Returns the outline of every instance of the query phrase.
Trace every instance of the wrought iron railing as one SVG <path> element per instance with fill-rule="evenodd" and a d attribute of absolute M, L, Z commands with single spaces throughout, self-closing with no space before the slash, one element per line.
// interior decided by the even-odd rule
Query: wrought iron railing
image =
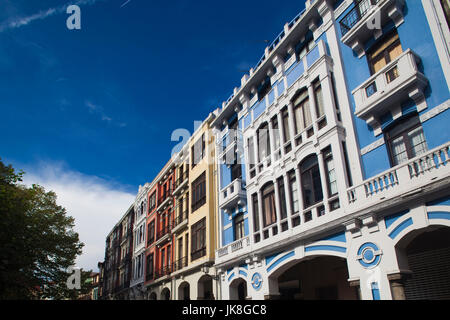
<path fill-rule="evenodd" d="M 369 12 L 373 5 L 375 5 L 381 0 L 361 0 L 356 3 L 354 8 L 348 12 L 345 16 L 340 22 L 341 28 L 341 33 L 344 37 L 351 29 L 354 26 Z"/>

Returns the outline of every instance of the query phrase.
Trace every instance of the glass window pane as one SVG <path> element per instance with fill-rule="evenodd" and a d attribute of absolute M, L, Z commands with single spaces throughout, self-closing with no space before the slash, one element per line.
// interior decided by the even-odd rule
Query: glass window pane
<path fill-rule="evenodd" d="M 405 144 L 403 138 L 403 136 L 400 136 L 392 141 L 391 145 L 392 149 L 392 154 L 394 162 L 394 166 L 404 162 L 408 160 L 408 158 Z"/>
<path fill-rule="evenodd" d="M 423 131 L 421 127 L 419 127 L 408 133 L 412 148 L 412 157 L 414 157 L 424 153 L 427 151 L 427 147 L 424 136 Z"/>

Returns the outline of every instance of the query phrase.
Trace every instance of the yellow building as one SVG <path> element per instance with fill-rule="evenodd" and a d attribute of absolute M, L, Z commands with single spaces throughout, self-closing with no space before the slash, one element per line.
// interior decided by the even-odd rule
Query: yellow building
<path fill-rule="evenodd" d="M 177 163 L 177 186 L 175 190 L 176 204 L 175 219 L 177 223 L 172 231 L 176 234 L 175 239 L 175 257 L 177 261 L 174 266 L 173 278 L 175 293 L 174 299 L 220 299 L 216 272 L 214 268 L 215 254 L 217 247 L 217 196 L 216 192 L 217 186 L 215 167 L 215 139 L 210 125 L 216 116 L 212 112 L 208 117 L 195 131 L 189 141 L 183 148 L 175 159 Z M 185 220 L 185 214 L 189 217 Z"/>

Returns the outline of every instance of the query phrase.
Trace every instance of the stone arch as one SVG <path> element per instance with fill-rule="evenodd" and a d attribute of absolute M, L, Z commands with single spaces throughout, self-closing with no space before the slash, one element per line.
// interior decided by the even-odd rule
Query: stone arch
<path fill-rule="evenodd" d="M 248 294 L 248 285 L 246 279 L 242 277 L 236 277 L 229 285 L 229 299 L 232 300 L 245 300 Z"/>
<path fill-rule="evenodd" d="M 163 288 L 161 292 L 161 300 L 170 300 L 170 288 L 169 290 L 166 286 L 166 288 Z"/>
<path fill-rule="evenodd" d="M 358 294 L 356 289 L 351 287 L 348 282 L 348 269 L 347 260 L 339 254 L 324 254 L 321 253 L 307 256 L 300 259 L 287 259 L 281 263 L 271 271 L 268 278 L 269 298 L 294 299 L 325 299 L 329 300 L 342 299 L 358 299 Z"/>
<path fill-rule="evenodd" d="M 198 294 L 197 299 L 200 300 L 213 300 L 215 299 L 213 291 L 213 280 L 211 276 L 206 274 L 205 274 L 198 280 L 198 284 L 197 289 Z"/>
<path fill-rule="evenodd" d="M 423 299 L 429 300 L 442 299 L 450 299 L 450 271 L 447 270 L 450 263 L 450 226 L 443 222 L 432 224 L 424 228 L 410 230 L 410 231 L 401 237 L 395 246 L 399 268 L 403 272 L 391 277 L 390 282 L 393 299 L 400 300 L 406 299 L 410 300 Z"/>
<path fill-rule="evenodd" d="M 190 294 L 190 285 L 187 281 L 183 281 L 178 287 L 178 300 L 189 300 L 191 299 Z"/>
<path fill-rule="evenodd" d="M 149 295 L 149 300 L 157 300 L 157 294 L 155 292 L 151 292 Z"/>

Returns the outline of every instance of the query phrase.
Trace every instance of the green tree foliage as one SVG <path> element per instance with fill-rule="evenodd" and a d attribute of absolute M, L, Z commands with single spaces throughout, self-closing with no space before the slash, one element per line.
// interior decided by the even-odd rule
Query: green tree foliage
<path fill-rule="evenodd" d="M 68 277 L 67 268 L 74 265 L 76 257 L 82 253 L 83 244 L 79 240 L 78 234 L 73 230 L 74 224 L 74 219 L 66 214 L 66 209 L 56 204 L 57 198 L 55 192 L 46 192 L 43 187 L 36 185 L 29 187 L 20 184 L 23 176 L 23 172 L 16 173 L 11 165 L 7 166 L 0 160 L 0 299 L 76 299 L 79 293 L 84 293 L 87 289 L 85 285 L 81 290 L 69 290 L 66 285 Z M 85 282 L 86 273 L 82 272 L 82 286 Z"/>

